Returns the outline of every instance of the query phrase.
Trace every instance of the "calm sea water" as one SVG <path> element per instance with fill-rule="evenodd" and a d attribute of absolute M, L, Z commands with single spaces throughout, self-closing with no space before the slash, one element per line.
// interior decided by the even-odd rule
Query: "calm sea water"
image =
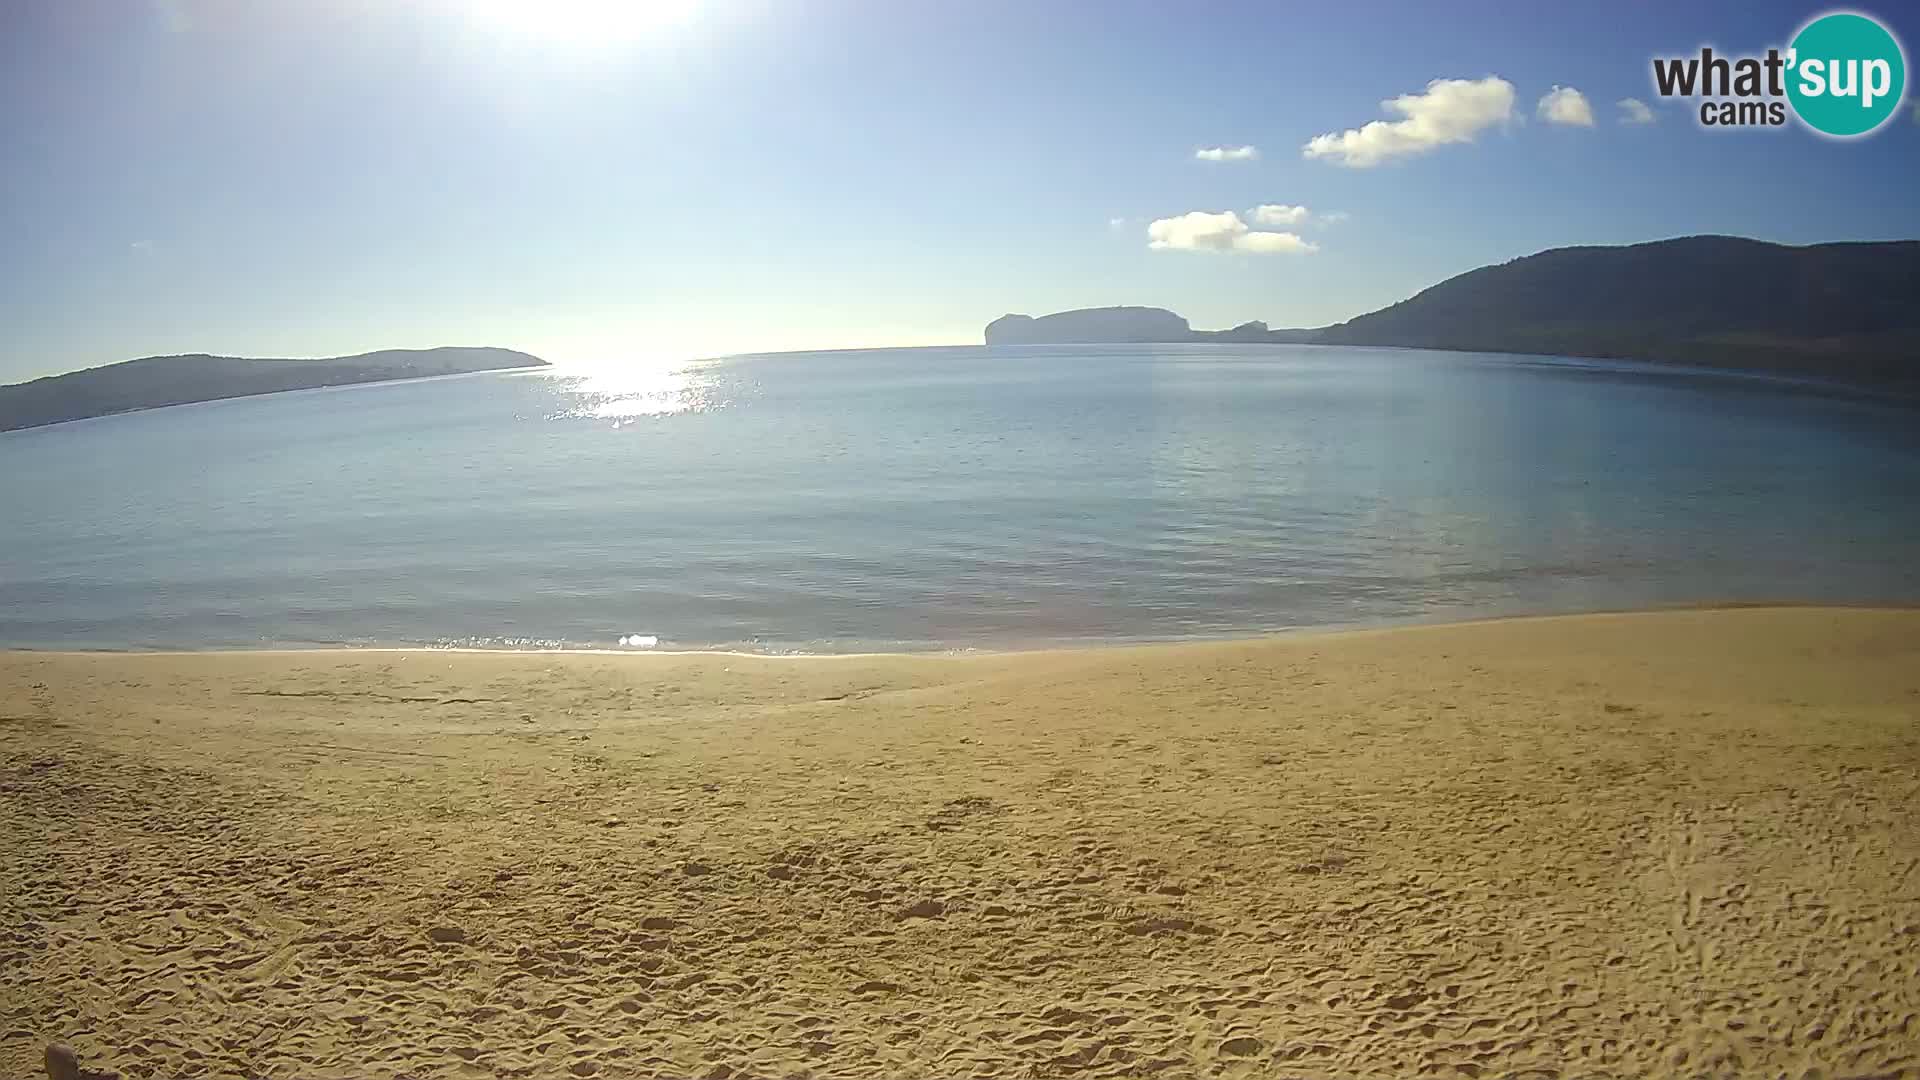
<path fill-rule="evenodd" d="M 1412 351 L 1204 345 L 869 351 L 740 358 L 590 378 L 552 370 L 254 397 L 0 435 L 0 646 L 150 648 L 423 643 L 491 646 L 704 647 L 815 651 L 1006 646 L 1182 637 L 1505 613 L 1576 611 L 1700 601 L 1920 601 L 1920 424 L 1913 410 L 1746 379 L 1593 364 Z"/>

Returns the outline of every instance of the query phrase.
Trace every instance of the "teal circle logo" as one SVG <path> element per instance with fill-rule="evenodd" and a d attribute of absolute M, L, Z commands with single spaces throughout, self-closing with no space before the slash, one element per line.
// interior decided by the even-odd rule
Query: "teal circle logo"
<path fill-rule="evenodd" d="M 1850 138 L 1872 132 L 1898 112 L 1905 95 L 1905 57 L 1900 44 L 1888 30 L 1872 18 L 1852 12 L 1834 12 L 1815 19 L 1802 28 L 1790 44 L 1787 95 L 1797 116 L 1814 130 L 1833 137 Z"/>

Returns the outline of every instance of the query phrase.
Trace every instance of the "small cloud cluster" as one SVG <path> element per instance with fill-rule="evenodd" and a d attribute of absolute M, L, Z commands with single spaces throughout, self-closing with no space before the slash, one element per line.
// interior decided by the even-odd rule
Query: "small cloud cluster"
<path fill-rule="evenodd" d="M 1494 75 L 1479 80 L 1435 79 L 1420 93 L 1404 95 L 1382 102 L 1382 109 L 1402 119 L 1373 121 L 1358 128 L 1316 136 L 1303 146 L 1303 155 L 1309 159 L 1326 159 L 1348 167 L 1367 168 L 1395 159 L 1424 153 L 1443 145 L 1473 141 L 1482 130 L 1512 121 L 1515 90 L 1511 83 Z"/>
<path fill-rule="evenodd" d="M 1266 226 L 1283 227 L 1298 227 L 1308 222 L 1310 214 L 1307 208 L 1302 206 L 1279 204 L 1265 204 L 1254 207 L 1250 212 L 1250 216 L 1255 224 Z"/>
<path fill-rule="evenodd" d="M 1425 153 L 1442 146 L 1474 142 L 1484 130 L 1517 122 L 1515 85 L 1496 74 L 1477 79 L 1434 79 L 1421 91 L 1384 100 L 1380 107 L 1392 118 L 1371 121 L 1359 127 L 1317 135 L 1302 146 L 1303 158 L 1327 160 L 1349 168 L 1366 168 Z M 1319 247 L 1294 231 L 1310 226 L 1331 226 L 1348 220 L 1344 211 L 1314 215 L 1305 206 L 1275 203 L 1252 207 L 1244 219 L 1236 211 L 1195 211 L 1151 221 L 1146 227 L 1150 249 L 1234 253 L 1313 253 Z M 1556 84 L 1537 101 L 1536 114 L 1551 125 L 1593 128 L 1596 122 L 1591 100 L 1577 88 Z M 1195 159 L 1211 162 L 1254 161 L 1261 155 L 1254 145 L 1205 147 L 1194 152 Z M 1653 110 L 1640 98 L 1624 98 L 1617 102 L 1620 124 L 1641 125 L 1657 122 Z M 1110 228 L 1126 229 L 1127 219 L 1112 218 Z M 1920 104 L 1916 104 L 1913 117 L 1920 123 Z"/>
<path fill-rule="evenodd" d="M 1650 107 L 1642 100 L 1635 98 L 1623 98 L 1616 104 L 1621 111 L 1619 123 L 1631 125 L 1641 125 L 1654 123 L 1656 118 Z"/>
<path fill-rule="evenodd" d="M 1346 221 L 1351 216 L 1343 211 L 1333 211 L 1318 215 L 1313 214 L 1306 206 L 1281 204 L 1263 204 L 1250 209 L 1248 216 L 1253 224 L 1281 228 L 1296 228 L 1304 226 L 1317 226 L 1322 227 L 1336 225 Z"/>
<path fill-rule="evenodd" d="M 1181 215 L 1152 221 L 1147 227 L 1148 247 L 1154 250 L 1180 250 L 1219 253 L 1288 254 L 1309 254 L 1318 250 L 1318 246 L 1293 232 L 1255 230 L 1235 212 L 1230 210 L 1217 212 L 1193 211 Z M 1253 213 L 1257 223 L 1261 223 L 1259 211 L 1271 208 L 1262 206 Z M 1293 207 L 1272 207 L 1281 210 L 1305 210 Z"/>
<path fill-rule="evenodd" d="M 1590 102 L 1583 93 L 1574 88 L 1556 85 L 1538 101 L 1537 111 L 1540 118 L 1550 124 L 1586 127 L 1594 127 L 1594 118 Z"/>

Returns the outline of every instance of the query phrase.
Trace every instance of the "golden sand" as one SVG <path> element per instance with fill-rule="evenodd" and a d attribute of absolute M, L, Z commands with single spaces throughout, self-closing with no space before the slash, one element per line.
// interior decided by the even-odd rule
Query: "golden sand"
<path fill-rule="evenodd" d="M 1920 611 L 1746 609 L 1523 620 L 1196 645 L 984 656 L 795 659 L 412 652 L 158 655 L 0 654 L 0 1076 L 36 1075 L 49 1039 L 130 1077 L 1737 1076 L 1920 1076 Z"/>

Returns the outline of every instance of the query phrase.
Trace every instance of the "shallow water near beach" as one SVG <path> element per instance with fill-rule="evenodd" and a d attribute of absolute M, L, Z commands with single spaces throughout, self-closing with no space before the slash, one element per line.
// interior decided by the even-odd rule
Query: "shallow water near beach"
<path fill-rule="evenodd" d="M 1217 636 L 1310 627 L 1727 601 L 1920 602 L 1920 414 L 1903 406 L 1751 378 L 1522 357 L 1309 347 L 1185 345 L 885 350 L 763 356 L 585 372 L 561 368 L 285 394 L 130 414 L 0 436 L 0 645 L 57 648 L 205 648 L 326 645 L 745 649 L 810 652 L 1017 647 Z"/>

